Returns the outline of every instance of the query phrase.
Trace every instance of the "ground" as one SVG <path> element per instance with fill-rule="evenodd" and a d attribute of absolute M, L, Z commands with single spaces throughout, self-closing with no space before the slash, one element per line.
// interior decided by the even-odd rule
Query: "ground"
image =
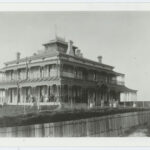
<path fill-rule="evenodd" d="M 27 125 L 45 123 L 56 122 L 74 120 L 84 119 L 86 118 L 97 117 L 110 115 L 123 113 L 130 112 L 135 112 L 140 111 L 147 110 L 149 109 L 139 108 L 122 108 L 118 107 L 120 108 L 102 108 L 84 109 L 78 109 L 70 110 L 72 109 L 62 110 L 54 110 L 54 109 L 47 111 L 40 111 L 36 110 L 35 112 L 23 114 L 17 115 L 6 116 L 0 117 L 0 127 L 17 126 Z"/>
<path fill-rule="evenodd" d="M 132 128 L 129 130 L 123 135 L 121 136 L 126 137 L 150 137 L 150 125 L 143 125 L 141 126 L 140 126 Z"/>

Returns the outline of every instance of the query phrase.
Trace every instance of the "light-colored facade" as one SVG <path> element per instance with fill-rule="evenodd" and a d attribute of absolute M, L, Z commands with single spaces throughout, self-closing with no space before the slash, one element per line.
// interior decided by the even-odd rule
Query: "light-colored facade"
<path fill-rule="evenodd" d="M 12 61 L 6 62 L 4 68 L 1 69 L 0 94 L 0 104 L 5 104 L 3 103 L 14 105 L 30 105 L 35 102 L 42 105 L 65 104 L 69 106 L 77 105 L 80 106 L 100 106 L 109 105 L 116 101 L 125 100 L 129 100 L 136 101 L 136 91 L 127 88 L 124 84 L 124 74 L 118 73 L 114 71 L 114 67 L 108 65 L 102 64 L 102 57 L 98 57 L 98 62 L 87 59 L 83 57 L 79 49 L 75 46 L 74 46 L 72 41 L 66 42 L 62 39 L 58 37 L 45 44 L 43 44 L 45 49 L 40 53 L 34 54 L 33 56 L 24 58 L 20 58 L 20 53 L 17 54 L 16 60 Z"/>

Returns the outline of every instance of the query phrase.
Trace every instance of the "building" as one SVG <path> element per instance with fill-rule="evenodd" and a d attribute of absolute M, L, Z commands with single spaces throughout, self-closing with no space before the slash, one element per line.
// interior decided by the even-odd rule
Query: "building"
<path fill-rule="evenodd" d="M 18 52 L 16 59 L 12 61 L 6 62 L 1 70 L 0 93 L 0 100 L 1 104 L 18 105 L 31 105 L 34 103 L 41 105 L 53 105 L 62 104 L 65 106 L 74 107 L 72 106 L 83 107 L 106 106 L 114 104 L 114 102 L 118 102 L 127 100 L 136 101 L 136 90 L 133 90 L 126 87 L 124 83 L 124 79 L 125 75 L 114 71 L 114 67 L 109 65 L 103 64 L 101 55 L 98 58 L 98 62 L 94 61 L 84 58 L 80 50 L 75 46 L 74 46 L 72 41 L 66 42 L 63 38 L 57 37 L 44 45 L 44 50 L 38 53 L 34 53 L 32 57 L 21 58 Z"/>

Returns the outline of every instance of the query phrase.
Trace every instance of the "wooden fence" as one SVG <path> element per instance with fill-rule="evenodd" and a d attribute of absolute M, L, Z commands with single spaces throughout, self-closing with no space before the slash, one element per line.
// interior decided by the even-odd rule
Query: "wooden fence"
<path fill-rule="evenodd" d="M 140 126 L 138 125 L 150 124 L 150 111 L 142 111 L 138 112 L 134 112 L 118 114 L 92 118 L 86 119 L 77 120 L 60 122 L 52 123 L 37 124 L 35 125 L 22 126 L 14 127 L 0 128 L 0 136 L 3 137 L 105 137 L 107 136 L 112 137 L 119 136 L 123 135 L 126 131 L 133 127 Z"/>

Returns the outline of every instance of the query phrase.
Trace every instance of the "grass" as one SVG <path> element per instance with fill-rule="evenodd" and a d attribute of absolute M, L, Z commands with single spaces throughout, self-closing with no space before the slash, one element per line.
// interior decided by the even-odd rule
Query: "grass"
<path fill-rule="evenodd" d="M 105 108 L 103 109 L 86 109 L 88 110 L 83 109 L 77 110 L 78 109 L 71 110 L 65 109 L 67 110 L 48 111 L 45 111 L 37 113 L 29 113 L 25 115 L 9 116 L 10 117 L 6 116 L 0 118 L 0 127 L 20 126 L 35 124 L 47 123 L 54 122 L 67 121 L 72 120 L 76 120 L 88 118 L 95 117 L 111 115 L 116 114 L 124 113 L 129 112 L 133 112 L 150 110 L 150 109 L 138 108 Z"/>
<path fill-rule="evenodd" d="M 37 112 L 37 108 L 35 108 L 31 106 L 14 105 L 5 105 L 2 107 L 0 107 L 0 118 L 2 117 L 9 116 L 14 117 L 12 116 L 17 116 L 21 114 L 27 113 L 31 114 L 29 113 L 33 113 Z M 43 110 L 53 110 L 57 108 L 59 106 L 54 105 L 56 106 L 53 105 L 51 106 L 41 106 L 40 109 Z"/>

